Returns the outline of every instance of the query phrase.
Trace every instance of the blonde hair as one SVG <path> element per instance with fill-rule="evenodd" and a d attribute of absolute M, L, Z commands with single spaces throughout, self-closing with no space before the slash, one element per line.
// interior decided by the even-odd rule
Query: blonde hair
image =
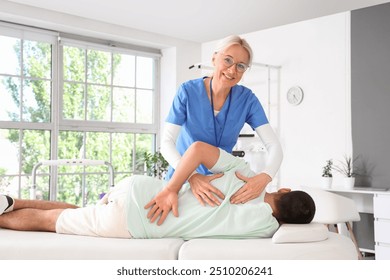
<path fill-rule="evenodd" d="M 249 61 L 248 63 L 249 67 L 252 64 L 253 52 L 250 46 L 247 41 L 239 36 L 235 35 L 231 35 L 218 42 L 214 51 L 216 53 L 220 52 L 228 48 L 233 45 L 239 45 L 243 47 L 248 53 L 249 57 Z"/>

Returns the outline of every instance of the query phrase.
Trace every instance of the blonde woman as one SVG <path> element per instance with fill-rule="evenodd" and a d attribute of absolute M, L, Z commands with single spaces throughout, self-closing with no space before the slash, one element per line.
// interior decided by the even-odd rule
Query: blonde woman
<path fill-rule="evenodd" d="M 173 102 L 165 123 L 161 148 L 161 152 L 170 165 L 166 179 L 169 180 L 177 167 L 183 154 L 194 141 L 203 141 L 231 153 L 237 141 L 239 134 L 245 123 L 251 126 L 263 142 L 268 152 L 268 162 L 266 162 L 264 170 L 252 177 L 246 177 L 239 174 L 236 175 L 246 183 L 230 199 L 231 203 L 236 204 L 245 203 L 258 197 L 275 176 L 282 162 L 283 152 L 279 141 L 268 121 L 261 103 L 250 89 L 238 84 L 245 72 L 251 65 L 253 56 L 252 50 L 247 41 L 238 36 L 229 36 L 220 42 L 213 53 L 212 60 L 214 68 L 212 75 L 185 82 L 179 88 Z M 211 173 L 205 166 L 200 166 L 189 179 L 192 192 L 202 205 L 216 206 L 226 195 L 209 183 L 215 176 L 204 176 Z"/>

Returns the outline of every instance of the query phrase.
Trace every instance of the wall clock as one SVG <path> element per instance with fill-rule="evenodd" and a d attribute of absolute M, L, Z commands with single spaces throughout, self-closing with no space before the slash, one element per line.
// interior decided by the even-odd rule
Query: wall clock
<path fill-rule="evenodd" d="M 293 105 L 297 105 L 301 103 L 303 99 L 304 95 L 303 91 L 300 87 L 296 86 L 294 86 L 289 89 L 287 93 L 287 99 L 288 103 L 292 104 Z"/>

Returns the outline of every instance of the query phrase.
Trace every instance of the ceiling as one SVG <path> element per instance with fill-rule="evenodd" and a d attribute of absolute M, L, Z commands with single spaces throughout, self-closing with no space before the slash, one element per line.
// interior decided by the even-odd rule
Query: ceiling
<path fill-rule="evenodd" d="M 42 0 L 9 0 L 9 1 L 49 10 L 122 26 L 138 30 L 150 32 L 167 36 L 201 43 L 216 40 L 231 34 L 243 34 L 309 19 L 385 3 L 390 1 L 372 0 L 241 0 L 123 0 L 68 0 L 64 1 Z"/>

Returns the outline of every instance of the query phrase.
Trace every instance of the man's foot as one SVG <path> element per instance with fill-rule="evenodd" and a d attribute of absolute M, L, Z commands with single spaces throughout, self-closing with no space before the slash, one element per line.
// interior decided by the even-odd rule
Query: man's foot
<path fill-rule="evenodd" d="M 0 214 L 1 216 L 4 212 L 5 213 L 9 212 L 13 210 L 14 202 L 13 198 L 9 197 L 11 196 L 4 195 L 0 195 Z"/>

